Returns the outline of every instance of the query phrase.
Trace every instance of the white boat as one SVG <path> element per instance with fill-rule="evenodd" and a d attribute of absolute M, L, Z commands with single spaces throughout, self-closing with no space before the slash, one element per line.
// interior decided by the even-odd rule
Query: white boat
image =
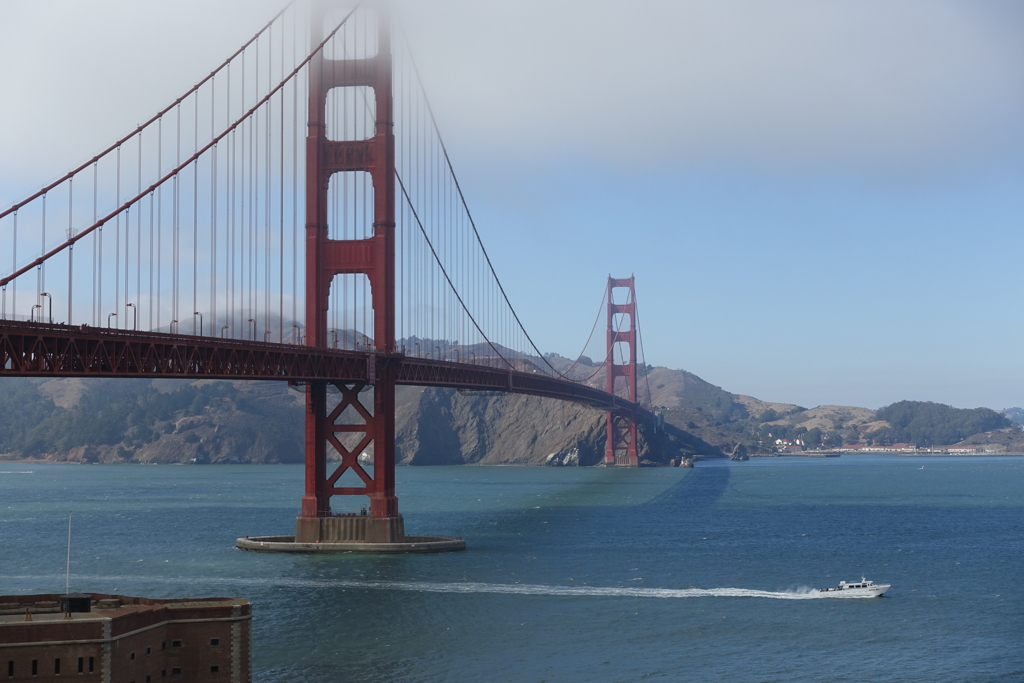
<path fill-rule="evenodd" d="M 861 581 L 849 583 L 843 581 L 836 587 L 819 589 L 820 597 L 841 598 L 868 598 L 881 597 L 891 586 L 887 584 L 876 585 L 873 581 L 869 581 L 862 577 Z"/>

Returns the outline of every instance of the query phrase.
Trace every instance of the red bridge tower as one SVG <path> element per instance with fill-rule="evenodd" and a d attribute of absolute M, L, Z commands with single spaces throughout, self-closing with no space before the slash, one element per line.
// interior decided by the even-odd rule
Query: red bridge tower
<path fill-rule="evenodd" d="M 370 542 L 401 542 L 405 535 L 395 493 L 394 424 L 395 404 L 395 378 L 387 358 L 395 353 L 395 144 L 393 123 L 392 65 L 389 17 L 385 3 L 377 3 L 377 55 L 360 59 L 327 59 L 321 49 L 309 64 L 308 130 L 306 145 L 306 345 L 327 348 L 328 304 L 332 279 L 339 274 L 365 274 L 370 282 L 374 327 L 374 348 L 369 358 L 367 384 L 332 382 L 342 399 L 330 413 L 327 408 L 328 381 L 309 382 L 306 395 L 305 492 L 296 526 L 296 542 L 339 540 L 336 527 L 346 527 L 345 534 Z M 328 239 L 328 186 L 333 173 L 367 171 L 372 181 L 374 199 L 372 236 L 366 239 L 338 240 Z M 376 115 L 374 136 L 366 140 L 329 141 L 325 122 L 328 92 L 333 88 L 361 87 L 373 89 Z M 334 495 L 368 495 L 370 515 L 355 525 L 331 524 L 330 498 Z M 342 456 L 341 464 L 328 476 L 326 455 L 328 443 Z M 373 444 L 373 476 L 358 463 L 358 455 Z M 349 469 L 362 481 L 362 486 L 337 487 L 338 480 Z M 360 402 L 359 395 L 369 384 L 373 390 L 373 413 Z M 337 422 L 349 407 L 357 412 L 363 423 L 345 424 Z M 338 437 L 341 433 L 362 435 L 355 447 L 347 448 Z M 313 45 L 322 41 L 322 21 L 313 20 Z"/>
<path fill-rule="evenodd" d="M 616 394 L 616 378 L 623 377 L 626 381 L 627 397 L 633 404 L 637 403 L 637 346 L 634 277 L 618 279 L 609 276 L 607 293 L 608 309 L 606 391 L 611 394 Z M 634 412 L 609 410 L 607 418 L 607 443 L 604 464 L 610 466 L 638 466 L 636 416 Z M 626 303 L 616 304 L 613 297 L 614 289 L 628 288 Z M 627 346 L 619 356 L 629 359 L 620 364 L 615 363 L 616 347 L 619 343 Z M 628 315 L 628 329 L 623 327 Z M 623 316 L 619 321 L 615 320 L 617 314 Z"/>

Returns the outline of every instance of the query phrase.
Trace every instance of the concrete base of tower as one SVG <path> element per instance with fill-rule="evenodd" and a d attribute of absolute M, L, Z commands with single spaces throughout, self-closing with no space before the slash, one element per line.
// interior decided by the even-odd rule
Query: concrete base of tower
<path fill-rule="evenodd" d="M 613 459 L 605 459 L 600 465 L 607 467 L 631 467 L 635 468 L 639 467 L 639 459 L 635 456 L 616 454 Z"/>
<path fill-rule="evenodd" d="M 257 552 L 281 553 L 318 554 L 349 553 L 385 554 L 438 553 L 465 550 L 466 546 L 465 540 L 460 538 L 433 536 L 410 536 L 404 536 L 404 542 L 373 543 L 364 541 L 350 542 L 320 542 L 306 543 L 296 542 L 294 536 L 272 536 L 248 537 L 237 539 L 236 545 L 239 549 Z"/>
<path fill-rule="evenodd" d="M 395 543 L 404 541 L 404 519 L 399 515 L 392 517 L 377 517 L 350 514 L 324 517 L 305 517 L 301 516 L 296 518 L 295 536 L 296 542 L 303 543 L 330 542 L 350 542 Z"/>
<path fill-rule="evenodd" d="M 294 536 L 274 536 L 248 537 L 237 540 L 236 545 L 239 549 L 266 552 L 317 553 L 421 553 L 455 551 L 465 549 L 465 541 L 460 538 L 429 536 L 406 536 L 404 532 L 404 522 L 401 516 L 382 518 L 360 515 L 341 515 L 328 517 L 297 517 L 296 522 L 296 532 Z"/>

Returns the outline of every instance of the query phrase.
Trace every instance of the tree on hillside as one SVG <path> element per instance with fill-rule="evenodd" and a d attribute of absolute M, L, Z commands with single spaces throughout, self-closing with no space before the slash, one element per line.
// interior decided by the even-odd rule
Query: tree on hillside
<path fill-rule="evenodd" d="M 805 435 L 802 438 L 804 445 L 808 448 L 817 448 L 822 444 L 823 434 L 819 428 L 815 427 L 807 431 Z"/>
<path fill-rule="evenodd" d="M 827 448 L 835 448 L 843 445 L 843 439 L 839 432 L 835 431 L 829 433 L 823 438 L 822 445 Z"/>
<path fill-rule="evenodd" d="M 873 431 L 871 437 L 877 442 L 885 443 L 908 442 L 923 446 L 954 444 L 978 433 L 1011 427 L 1012 423 L 1007 417 L 987 408 L 959 409 L 947 405 L 930 402 L 901 401 L 882 408 L 876 413 L 878 418 L 889 423 L 891 428 Z"/>

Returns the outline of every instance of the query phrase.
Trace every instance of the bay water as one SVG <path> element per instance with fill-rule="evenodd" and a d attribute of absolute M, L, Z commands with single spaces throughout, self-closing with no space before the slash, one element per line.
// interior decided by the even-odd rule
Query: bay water
<path fill-rule="evenodd" d="M 833 459 L 785 458 L 701 462 L 693 469 L 466 467 L 399 468 L 398 494 L 408 533 L 465 536 L 468 550 L 450 554 L 395 556 L 357 555 L 307 556 L 248 553 L 234 549 L 237 536 L 291 534 L 302 490 L 301 466 L 88 466 L 39 463 L 0 463 L 0 594 L 63 592 L 68 510 L 74 510 L 71 590 L 157 597 L 240 596 L 253 602 L 253 660 L 255 681 L 1024 681 L 1024 458 L 917 458 L 871 455 Z M 893 586 L 881 600 L 818 599 L 812 589 L 863 577 Z"/>

